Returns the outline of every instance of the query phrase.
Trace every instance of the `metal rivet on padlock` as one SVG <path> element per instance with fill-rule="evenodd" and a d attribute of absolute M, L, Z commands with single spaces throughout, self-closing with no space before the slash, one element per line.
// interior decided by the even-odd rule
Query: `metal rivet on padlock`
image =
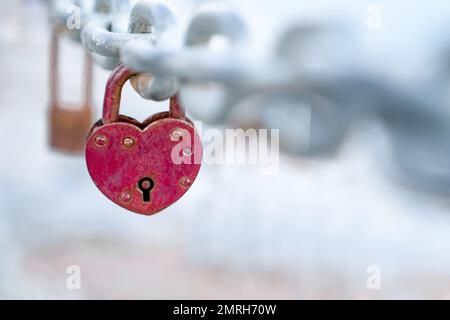
<path fill-rule="evenodd" d="M 131 148 L 134 144 L 134 139 L 129 137 L 127 137 L 123 139 L 123 143 L 124 147 L 129 148 Z"/>
<path fill-rule="evenodd" d="M 112 73 L 106 86 L 102 120 L 96 123 L 88 136 L 86 144 L 86 160 L 89 173 L 95 184 L 104 195 L 117 204 L 131 211 L 146 215 L 150 215 L 158 212 L 175 202 L 190 188 L 200 170 L 202 155 L 201 141 L 192 122 L 186 117 L 175 96 L 170 99 L 170 112 L 164 112 L 153 115 L 141 123 L 131 118 L 119 114 L 121 91 L 123 86 L 129 78 L 137 74 L 120 64 Z"/>
<path fill-rule="evenodd" d="M 52 34 L 50 56 L 50 64 L 51 68 L 50 73 L 50 94 L 51 98 L 50 107 L 50 133 L 49 135 L 51 147 L 62 151 L 74 153 L 81 153 L 84 149 L 86 136 L 92 124 L 92 115 L 93 111 L 91 94 L 92 80 L 92 60 L 88 53 L 85 54 L 84 80 L 84 100 L 80 106 L 75 108 L 64 106 L 59 99 L 58 73 L 59 65 L 58 53 L 59 41 L 59 27 L 55 26 Z"/>
<path fill-rule="evenodd" d="M 179 141 L 182 137 L 182 133 L 180 129 L 178 128 L 176 128 L 171 132 L 170 137 L 172 141 Z"/>
<path fill-rule="evenodd" d="M 179 184 L 184 188 L 189 188 L 192 184 L 193 182 L 191 178 L 189 177 L 183 177 L 179 180 Z"/>
<path fill-rule="evenodd" d="M 94 141 L 95 141 L 95 145 L 99 147 L 101 147 L 106 146 L 107 142 L 107 138 L 103 135 L 96 135 Z"/>

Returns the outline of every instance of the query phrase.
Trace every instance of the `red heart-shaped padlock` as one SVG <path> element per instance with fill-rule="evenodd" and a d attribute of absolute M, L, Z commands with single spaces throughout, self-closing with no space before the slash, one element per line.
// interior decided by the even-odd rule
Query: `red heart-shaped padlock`
<path fill-rule="evenodd" d="M 198 174 L 201 164 L 202 152 L 201 141 L 191 121 L 186 118 L 175 97 L 171 98 L 170 111 L 156 114 L 141 123 L 133 119 L 123 116 L 119 116 L 120 98 L 122 86 L 135 73 L 121 65 L 111 75 L 106 86 L 102 120 L 95 124 L 88 136 L 86 146 L 86 159 L 88 170 L 94 182 L 101 192 L 118 205 L 140 214 L 149 215 L 159 212 L 179 199 L 190 187 Z"/>

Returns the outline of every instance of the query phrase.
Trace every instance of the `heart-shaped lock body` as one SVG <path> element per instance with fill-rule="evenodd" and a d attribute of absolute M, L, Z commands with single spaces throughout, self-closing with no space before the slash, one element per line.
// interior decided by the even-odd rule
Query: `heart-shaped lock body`
<path fill-rule="evenodd" d="M 175 202 L 190 188 L 198 173 L 201 165 L 202 151 L 201 141 L 191 121 L 184 116 L 184 112 L 178 103 L 176 97 L 172 97 L 170 101 L 170 111 L 158 113 L 141 123 L 131 118 L 119 115 L 120 99 L 122 87 L 130 77 L 136 74 L 120 64 L 112 73 L 106 86 L 102 119 L 95 124 L 88 135 L 86 146 L 86 160 L 89 173 L 94 182 L 101 192 L 118 205 L 134 212 L 146 215 L 151 215 L 160 211 Z"/>

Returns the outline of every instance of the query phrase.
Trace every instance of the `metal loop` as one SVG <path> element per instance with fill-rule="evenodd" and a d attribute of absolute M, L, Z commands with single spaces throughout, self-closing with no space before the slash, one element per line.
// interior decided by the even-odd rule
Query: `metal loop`
<path fill-rule="evenodd" d="M 159 43 L 165 35 L 175 24 L 175 16 L 169 8 L 163 4 L 145 1 L 136 4 L 131 11 L 129 21 L 128 32 L 135 33 L 153 33 Z M 178 91 L 179 83 L 177 78 L 169 75 L 160 76 L 153 74 L 143 73 L 132 78 L 130 82 L 135 91 L 143 98 L 158 101 L 165 100 L 172 96 Z M 154 46 L 153 43 L 148 45 Z"/>
<path fill-rule="evenodd" d="M 123 48 L 128 41 L 135 39 L 143 39 L 150 42 L 155 41 L 155 35 L 151 34 L 135 34 L 131 33 L 109 32 L 110 24 L 106 22 L 93 22 L 84 28 L 81 34 L 81 39 L 83 46 L 91 52 L 106 57 L 120 57 L 121 48 Z"/>
<path fill-rule="evenodd" d="M 130 12 L 127 32 L 114 32 L 111 25 L 113 21 L 105 22 L 95 22 L 90 24 L 83 29 L 81 36 L 83 45 L 93 54 L 97 62 L 107 69 L 112 69 L 119 65 L 122 48 L 130 41 L 138 39 L 152 46 L 174 25 L 175 17 L 169 8 L 162 4 L 145 1 L 140 1 L 135 4 Z M 159 101 L 164 100 L 175 94 L 178 90 L 178 82 L 177 78 L 168 76 L 160 77 L 147 74 L 140 74 L 136 77 L 133 77 L 131 82 L 133 87 L 143 98 L 156 100 Z"/>
<path fill-rule="evenodd" d="M 209 4 L 199 9 L 190 23 L 186 34 L 185 41 L 186 46 L 194 46 L 208 43 L 214 36 L 222 36 L 228 39 L 233 46 L 244 42 L 247 37 L 247 28 L 240 15 L 223 6 L 215 4 Z"/>
<path fill-rule="evenodd" d="M 121 94 L 124 84 L 132 77 L 137 75 L 137 72 L 130 69 L 121 64 L 111 73 L 106 85 L 103 105 L 102 120 L 103 124 L 106 124 L 118 121 L 119 117 Z M 172 96 L 170 102 L 170 116 L 183 119 L 185 117 L 184 110 L 179 103 L 176 96 Z"/>

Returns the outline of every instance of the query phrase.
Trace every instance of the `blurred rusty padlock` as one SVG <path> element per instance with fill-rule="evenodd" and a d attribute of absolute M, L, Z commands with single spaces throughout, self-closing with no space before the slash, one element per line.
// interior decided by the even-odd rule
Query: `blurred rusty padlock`
<path fill-rule="evenodd" d="M 83 82 L 83 100 L 79 106 L 72 106 L 63 104 L 60 100 L 59 93 L 59 38 L 60 34 L 59 27 L 55 25 L 52 34 L 50 53 L 50 131 L 49 137 L 51 147 L 58 150 L 73 153 L 81 153 L 84 149 L 86 136 L 92 124 L 92 115 L 93 111 L 92 104 L 92 59 L 86 51 L 85 56 Z"/>
<path fill-rule="evenodd" d="M 131 211 L 145 215 L 152 215 L 167 207 L 179 199 L 190 187 L 194 181 L 200 169 L 202 156 L 202 148 L 201 141 L 192 122 L 187 118 L 176 97 L 170 98 L 170 112 L 161 112 L 153 115 L 141 123 L 131 118 L 119 114 L 121 91 L 126 81 L 137 74 L 120 64 L 113 72 L 108 80 L 105 91 L 102 119 L 93 126 L 88 136 L 86 144 L 86 160 L 89 173 L 95 184 L 104 195 L 117 204 Z"/>

